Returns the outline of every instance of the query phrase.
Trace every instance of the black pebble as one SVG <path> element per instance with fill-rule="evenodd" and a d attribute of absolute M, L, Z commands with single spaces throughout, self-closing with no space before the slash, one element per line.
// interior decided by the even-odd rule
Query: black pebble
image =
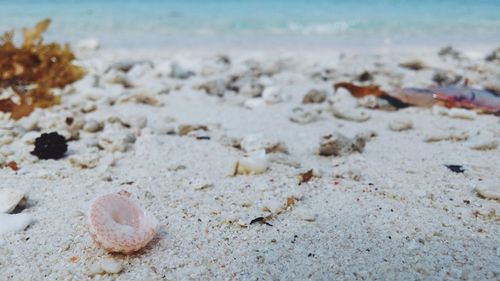
<path fill-rule="evenodd" d="M 462 173 L 466 170 L 462 167 L 464 166 L 458 165 L 445 165 L 447 168 L 453 172 L 458 173 Z"/>
<path fill-rule="evenodd" d="M 67 143 L 65 138 L 61 135 L 56 132 L 52 132 L 50 133 L 44 133 L 39 137 L 35 141 L 35 149 L 30 153 L 36 156 L 40 159 L 58 159 L 62 158 L 67 151 Z"/>
<path fill-rule="evenodd" d="M 358 76 L 358 80 L 361 82 L 372 81 L 374 79 L 372 75 L 367 71 L 365 71 Z"/>

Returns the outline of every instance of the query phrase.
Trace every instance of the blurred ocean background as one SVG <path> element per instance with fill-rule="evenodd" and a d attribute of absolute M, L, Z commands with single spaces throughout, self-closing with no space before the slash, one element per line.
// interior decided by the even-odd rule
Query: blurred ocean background
<path fill-rule="evenodd" d="M 275 45 L 307 47 L 312 46 L 366 48 L 458 45 L 495 47 L 500 46 L 500 0 L 308 0 L 107 0 L 0 0 L 0 31 L 34 25 L 37 21 L 47 17 L 52 18 L 53 22 L 46 36 L 48 40 L 60 40 L 72 42 L 91 37 L 98 38 L 104 46 L 121 47 L 175 46 L 179 47 L 229 45 L 247 47 L 251 45 L 271 46 Z"/>

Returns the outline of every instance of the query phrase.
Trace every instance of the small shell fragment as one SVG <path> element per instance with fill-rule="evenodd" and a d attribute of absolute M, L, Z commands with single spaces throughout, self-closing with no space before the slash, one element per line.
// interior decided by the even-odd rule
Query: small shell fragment
<path fill-rule="evenodd" d="M 490 180 L 480 182 L 476 188 L 477 193 L 482 197 L 488 199 L 493 199 L 500 200 L 500 179 L 496 181 Z"/>
<path fill-rule="evenodd" d="M 468 141 L 467 145 L 470 149 L 477 150 L 493 150 L 497 148 L 499 143 L 499 142 L 496 138 L 493 133 L 487 131 L 483 131 L 478 134 L 479 135 L 475 135 Z"/>
<path fill-rule="evenodd" d="M 268 157 L 266 154 L 265 150 L 260 150 L 251 153 L 246 157 L 242 158 L 235 163 L 234 162 L 232 173 L 233 176 L 239 175 L 258 174 L 264 173 L 268 169 L 269 163 Z"/>
<path fill-rule="evenodd" d="M 325 91 L 315 89 L 311 89 L 313 90 L 308 91 L 304 97 L 303 98 L 302 102 L 303 104 L 320 103 L 324 102 L 326 99 L 327 95 Z"/>
<path fill-rule="evenodd" d="M 245 136 L 241 141 L 240 145 L 243 150 L 248 153 L 260 150 L 264 150 L 268 153 L 279 152 L 283 152 L 283 153 L 287 151 L 286 147 L 281 143 L 279 139 L 275 138 L 276 137 L 265 136 L 259 133 L 260 134 L 253 134 Z"/>
<path fill-rule="evenodd" d="M 390 130 L 398 132 L 412 129 L 413 127 L 413 123 L 409 120 L 394 120 L 389 123 L 389 128 Z"/>
<path fill-rule="evenodd" d="M 371 135 L 360 134 L 356 135 L 353 139 L 347 137 L 337 132 L 332 133 L 327 135 L 322 136 L 320 140 L 320 145 L 318 153 L 322 156 L 343 156 L 355 152 L 361 152 L 363 151 L 367 141 L 370 139 Z"/>
<path fill-rule="evenodd" d="M 353 108 L 347 109 L 346 109 L 339 107 L 333 107 L 332 110 L 335 117 L 349 121 L 360 122 L 364 122 L 370 119 L 370 115 L 365 111 Z"/>
<path fill-rule="evenodd" d="M 465 119 L 469 120 L 473 120 L 476 118 L 477 114 L 475 111 L 459 108 L 453 108 L 448 111 L 448 116 L 452 118 Z"/>
<path fill-rule="evenodd" d="M 2 188 L 4 189 L 0 189 L 0 213 L 9 213 L 11 212 L 24 200 L 25 194 L 16 190 L 8 188 Z"/>
<path fill-rule="evenodd" d="M 450 141 L 454 141 L 454 142 L 467 140 L 469 136 L 468 132 L 464 131 L 458 131 L 440 132 L 436 132 L 438 131 L 430 133 L 424 139 L 425 142 L 429 142 Z"/>
<path fill-rule="evenodd" d="M 4 214 L 0 213 L 0 235 L 6 233 L 13 232 L 17 232 L 25 229 L 33 220 L 32 216 L 29 214 L 23 214 L 25 213 L 17 214 Z"/>

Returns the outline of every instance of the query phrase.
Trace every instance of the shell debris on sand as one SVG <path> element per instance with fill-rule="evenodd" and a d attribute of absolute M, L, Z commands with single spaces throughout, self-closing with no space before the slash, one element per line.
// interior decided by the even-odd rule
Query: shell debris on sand
<path fill-rule="evenodd" d="M 25 194 L 16 190 L 9 188 L 2 188 L 4 189 L 0 189 L 0 213 L 9 213 L 13 211 L 18 205 L 22 204 L 26 201 L 25 198 Z"/>
<path fill-rule="evenodd" d="M 389 128 L 390 130 L 398 132 L 412 129 L 413 127 L 413 123 L 409 120 L 394 120 L 389 123 Z"/>
<path fill-rule="evenodd" d="M 139 207 L 133 200 L 129 198 L 130 194 L 126 191 L 122 191 L 117 194 L 108 194 L 97 198 L 92 204 L 89 209 L 88 216 L 90 227 L 90 233 L 95 242 L 109 252 L 118 252 L 128 254 L 139 250 L 147 245 L 152 240 L 159 228 L 159 223 L 156 218 Z"/>
<path fill-rule="evenodd" d="M 31 215 L 22 213 L 20 214 L 6 214 L 0 213 L 0 235 L 3 234 L 11 232 L 17 232 L 23 230 L 30 224 L 34 221 Z"/>
<path fill-rule="evenodd" d="M 268 153 L 279 152 L 286 153 L 287 149 L 280 140 L 274 137 L 268 136 L 267 136 L 260 133 L 256 134 L 252 134 L 246 136 L 241 140 L 240 145 L 243 150 L 248 153 L 260 150 L 264 150 Z"/>
<path fill-rule="evenodd" d="M 469 135 L 467 131 L 456 131 L 452 130 L 454 131 L 443 132 L 439 131 L 429 133 L 424 139 L 425 142 L 429 142 L 450 141 L 455 141 L 455 142 L 459 141 L 463 141 L 468 139 Z"/>
<path fill-rule="evenodd" d="M 493 150 L 497 148 L 499 143 L 498 139 L 497 139 L 493 133 L 486 131 L 482 131 L 477 135 L 473 136 L 467 143 L 467 145 L 470 149 L 477 150 Z"/>
<path fill-rule="evenodd" d="M 297 107 L 297 108 L 292 109 L 292 113 L 290 117 L 289 118 L 290 121 L 301 125 L 305 125 L 317 121 L 321 118 L 321 111 L 319 110 L 307 110 L 301 107 Z"/>
<path fill-rule="evenodd" d="M 305 104 L 317 103 L 321 103 L 325 101 L 327 97 L 326 91 L 325 91 L 314 89 L 311 90 L 306 93 L 306 94 L 303 98 L 302 103 Z"/>
<path fill-rule="evenodd" d="M 262 93 L 262 98 L 266 103 L 267 104 L 275 104 L 280 102 L 284 100 L 284 98 L 280 88 L 279 88 L 275 86 L 269 86 L 264 89 Z"/>
<path fill-rule="evenodd" d="M 259 150 L 248 154 L 247 156 L 240 159 L 233 164 L 231 175 L 234 176 L 238 175 L 259 174 L 264 173 L 268 168 L 269 164 L 269 160 L 266 154 L 265 150 Z"/>
<path fill-rule="evenodd" d="M 120 273 L 123 269 L 123 265 L 121 262 L 114 259 L 107 258 L 99 262 L 96 262 L 90 265 L 88 268 L 87 274 L 90 276 L 102 274 L 116 274 Z"/>
<path fill-rule="evenodd" d="M 356 135 L 353 139 L 351 139 L 337 132 L 332 133 L 321 137 L 319 151 L 319 155 L 324 156 L 341 156 L 349 154 L 355 152 L 362 152 L 369 137 L 364 134 L 360 134 Z"/>
<path fill-rule="evenodd" d="M 8 214 L 11 212 L 19 205 L 25 203 L 25 194 L 9 188 L 0 189 L 0 235 L 6 233 L 13 232 L 17 232 L 25 229 L 29 224 L 33 222 L 33 219 L 31 215 L 22 213 L 20 214 Z"/>
<path fill-rule="evenodd" d="M 500 177 L 495 180 L 491 179 L 482 181 L 478 183 L 476 188 L 475 189 L 480 196 L 487 199 L 491 199 L 500 200 Z"/>
<path fill-rule="evenodd" d="M 349 121 L 360 122 L 364 122 L 370 119 L 370 115 L 366 112 L 365 111 L 353 108 L 349 109 L 346 109 L 334 106 L 332 109 L 333 114 L 335 117 Z"/>

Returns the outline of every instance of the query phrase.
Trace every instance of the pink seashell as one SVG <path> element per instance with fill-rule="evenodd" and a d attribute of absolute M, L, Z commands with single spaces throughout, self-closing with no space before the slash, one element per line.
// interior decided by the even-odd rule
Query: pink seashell
<path fill-rule="evenodd" d="M 133 200 L 129 198 L 130 194 L 126 191 L 121 191 L 117 194 L 108 194 L 97 198 L 91 205 L 88 213 L 88 217 L 90 225 L 90 234 L 96 242 L 108 252 L 119 252 L 127 254 L 137 251 L 145 246 L 152 240 L 158 229 L 158 220 L 152 215 L 141 209 Z"/>

